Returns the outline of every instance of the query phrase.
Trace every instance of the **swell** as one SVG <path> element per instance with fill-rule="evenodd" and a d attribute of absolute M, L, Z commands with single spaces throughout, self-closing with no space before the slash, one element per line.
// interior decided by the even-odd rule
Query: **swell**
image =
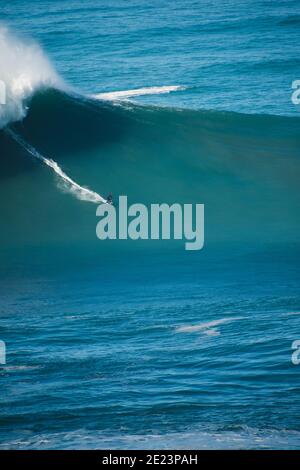
<path fill-rule="evenodd" d="M 22 241 L 49 240 L 49 230 L 56 241 L 71 235 L 72 239 L 95 240 L 95 211 L 60 191 L 62 174 L 71 180 L 67 181 L 73 190 L 77 180 L 93 189 L 92 193 L 99 195 L 111 192 L 116 196 L 126 194 L 130 201 L 148 204 L 158 202 L 203 202 L 206 206 L 208 235 L 211 240 L 238 240 L 246 244 L 249 240 L 285 241 L 294 242 L 299 225 L 299 176 L 300 118 L 260 115 L 246 115 L 225 112 L 199 111 L 138 106 L 131 103 L 117 103 L 91 99 L 52 89 L 36 92 L 31 101 L 27 116 L 22 121 L 9 125 L 10 135 L 4 130 L 0 131 L 1 176 L 0 203 L 2 217 L 7 223 L 1 237 L 11 243 L 16 240 L 16 224 L 22 227 Z M 57 162 L 60 175 L 56 171 L 55 179 L 40 163 Z M 35 218 L 42 210 L 49 215 L 41 220 Z M 36 220 L 34 236 L 28 220 Z M 12 222 L 10 215 L 12 210 L 16 215 Z"/>

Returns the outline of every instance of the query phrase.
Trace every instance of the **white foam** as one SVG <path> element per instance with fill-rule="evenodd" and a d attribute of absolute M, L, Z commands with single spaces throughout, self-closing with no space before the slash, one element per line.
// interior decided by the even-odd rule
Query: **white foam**
<path fill-rule="evenodd" d="M 31 366 L 22 365 L 18 366 L 3 366 L 1 367 L 3 371 L 10 372 L 27 371 L 35 370 L 40 368 L 40 366 Z"/>
<path fill-rule="evenodd" d="M 206 334 L 208 336 L 218 336 L 220 335 L 220 331 L 218 329 L 212 328 L 214 329 L 207 329 L 203 331 L 203 334 Z"/>
<path fill-rule="evenodd" d="M 202 331 L 203 333 L 208 335 L 215 336 L 220 334 L 218 330 L 212 327 L 218 326 L 222 324 L 227 323 L 245 318 L 243 317 L 226 317 L 228 318 L 223 318 L 218 320 L 214 320 L 209 322 L 205 322 L 195 325 L 187 325 L 176 328 L 176 332 L 179 333 L 190 333 Z"/>
<path fill-rule="evenodd" d="M 74 431 L 70 431 L 35 433 L 22 432 L 18 429 L 6 436 L 0 443 L 0 449 L 12 450 L 37 449 L 41 450 L 78 449 L 94 450 L 105 449 L 141 449 L 154 450 L 159 448 L 167 450 L 172 449 L 185 450 L 238 449 L 299 449 L 300 431 L 287 429 L 257 428 L 251 428 L 247 426 L 242 426 L 237 423 L 234 430 L 221 429 L 216 425 L 214 430 L 211 426 L 197 426 L 187 427 L 181 432 L 175 432 L 155 433 L 155 431 L 142 434 L 122 433 L 107 433 L 97 430 L 78 429 Z"/>
<path fill-rule="evenodd" d="M 107 202 L 102 196 L 95 192 L 87 188 L 81 186 L 67 175 L 54 160 L 47 158 L 42 155 L 33 147 L 28 143 L 24 141 L 25 140 L 9 128 L 5 131 L 20 145 L 24 148 L 35 158 L 41 161 L 53 170 L 55 174 L 59 177 L 59 181 L 63 184 L 63 188 L 72 194 L 80 200 L 99 204 L 100 203 L 105 203 Z"/>
<path fill-rule="evenodd" d="M 22 39 L 14 34 L 4 25 L 0 25 L 0 82 L 1 86 L 0 123 L 0 129 L 9 123 L 23 119 L 27 111 L 27 104 L 28 100 L 36 90 L 43 88 L 54 87 L 59 88 L 64 86 L 63 82 L 55 71 L 52 65 L 40 47 L 35 43 L 31 41 Z"/>
<path fill-rule="evenodd" d="M 94 94 L 90 96 L 95 99 L 114 101 L 117 100 L 125 100 L 131 97 L 134 97 L 147 95 L 164 94 L 176 91 L 186 89 L 182 86 L 177 86 L 162 86 L 146 87 L 137 89 L 118 91 Z"/>

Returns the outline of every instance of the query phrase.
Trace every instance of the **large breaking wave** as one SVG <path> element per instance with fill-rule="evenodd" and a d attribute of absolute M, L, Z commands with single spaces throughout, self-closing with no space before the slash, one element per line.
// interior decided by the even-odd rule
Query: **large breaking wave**
<path fill-rule="evenodd" d="M 112 191 L 115 195 L 126 194 L 131 200 L 145 203 L 160 202 L 200 202 L 206 204 L 206 240 L 268 241 L 274 243 L 281 241 L 295 242 L 299 227 L 299 180 L 300 118 L 259 115 L 244 115 L 235 113 L 161 108 L 152 106 L 138 106 L 131 102 L 119 102 L 120 98 L 136 96 L 138 91 L 114 95 L 118 102 L 111 101 L 114 96 L 83 96 L 76 94 L 65 86 L 39 47 L 12 37 L 8 30 L 2 27 L 0 31 L 1 51 L 1 79 L 5 82 L 7 94 L 6 105 L 1 106 L 0 154 L 1 166 L 0 206 L 5 228 L 0 236 L 11 244 L 22 230 L 22 240 L 42 242 L 51 233 L 54 238 L 94 238 L 95 213 L 87 207 L 81 207 L 57 190 L 57 186 L 74 194 L 79 201 L 106 202 L 101 195 Z M 87 183 L 93 190 L 81 186 L 77 181 Z M 55 175 L 57 184 L 53 183 L 50 168 Z M 47 217 L 40 217 L 41 210 L 47 213 Z M 175 91 L 171 86 L 164 91 Z M 164 90 L 160 89 L 151 91 L 159 93 Z"/>
<path fill-rule="evenodd" d="M 0 109 L 0 129 L 14 122 L 24 119 L 28 111 L 30 105 L 30 101 L 34 93 L 54 87 L 58 89 L 65 89 L 66 86 L 56 72 L 50 62 L 41 49 L 36 43 L 16 37 L 6 26 L 0 26 L 0 72 L 2 99 Z M 60 167 L 57 162 L 44 156 L 29 143 L 25 141 L 22 137 L 10 129 L 6 132 L 33 157 L 39 160 L 53 170 L 60 180 L 64 188 L 72 193 L 79 199 L 86 201 L 97 203 L 107 202 L 100 195 L 80 185 L 69 177 Z"/>
<path fill-rule="evenodd" d="M 26 117 L 30 104 L 31 99 L 35 93 L 52 88 L 72 92 L 58 75 L 42 49 L 34 42 L 19 38 L 15 35 L 5 26 L 0 26 L 0 47 L 1 51 L 0 66 L 1 92 L 5 95 L 1 102 L 0 111 L 0 130 L 11 123 L 19 121 Z M 94 191 L 80 185 L 64 172 L 56 161 L 43 155 L 28 142 L 24 140 L 21 136 L 11 129 L 5 131 L 33 157 L 39 160 L 53 170 L 58 177 L 62 187 L 81 200 L 96 203 L 105 203 L 106 199 Z M 113 101 L 124 100 L 136 96 L 152 94 L 168 93 L 183 88 L 176 86 L 165 86 L 161 87 L 153 87 L 131 90 L 91 95 L 92 99 Z"/>

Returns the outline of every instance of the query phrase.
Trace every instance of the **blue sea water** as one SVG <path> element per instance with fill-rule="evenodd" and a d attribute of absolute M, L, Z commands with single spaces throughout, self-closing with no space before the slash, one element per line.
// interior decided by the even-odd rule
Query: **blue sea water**
<path fill-rule="evenodd" d="M 250 113 L 299 114 L 299 109 L 291 103 L 291 83 L 299 78 L 300 64 L 297 45 L 299 40 L 300 8 L 298 0 L 225 0 L 174 0 L 129 1 L 113 0 L 88 0 L 84 2 L 73 0 L 63 3 L 58 0 L 30 1 L 12 0 L 1 2 L 1 19 L 26 35 L 36 38 L 44 47 L 63 77 L 80 90 L 92 93 L 164 85 L 180 85 L 188 87 L 185 91 L 166 96 L 143 98 L 143 101 L 175 106 L 226 110 Z"/>
<path fill-rule="evenodd" d="M 0 449 L 143 448 L 274 448 L 295 449 L 300 447 L 300 366 L 292 364 L 292 342 L 300 338 L 300 249 L 299 245 L 300 107 L 291 103 L 292 82 L 300 78 L 299 42 L 300 9 L 298 1 L 196 0 L 109 1 L 3 0 L 0 7 L 1 22 L 21 37 L 22 44 L 32 39 L 39 43 L 65 83 L 63 89 L 34 92 L 23 120 L 10 124 L 13 135 L 0 130 L 0 260 L 0 339 L 6 342 L 7 360 L 0 368 Z M 39 157 L 52 158 L 76 180 L 100 193 L 127 194 L 133 202 L 205 202 L 205 248 L 198 252 L 185 252 L 181 242 L 99 242 L 95 235 L 95 205 L 70 196 Z M 17 77 L 25 87 L 34 83 L 41 70 L 48 70 L 35 48 L 25 48 L 21 57 L 13 42 L 6 61 L 7 69 L 29 57 L 25 68 L 17 67 Z M 125 102 L 102 102 L 85 95 L 166 86 L 182 87 L 172 93 L 137 96 Z M 7 42 L 1 40 L 0 51 L 7 51 Z"/>

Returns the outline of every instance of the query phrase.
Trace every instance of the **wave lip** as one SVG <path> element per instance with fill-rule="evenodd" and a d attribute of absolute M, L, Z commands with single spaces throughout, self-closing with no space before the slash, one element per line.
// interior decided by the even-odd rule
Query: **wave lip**
<path fill-rule="evenodd" d="M 28 109 L 27 102 L 38 89 L 53 87 L 60 88 L 64 87 L 63 81 L 56 72 L 49 60 L 40 47 L 36 43 L 19 37 L 12 33 L 10 29 L 4 25 L 0 25 L 0 79 L 4 96 L 0 108 L 0 129 L 4 127 L 11 122 L 19 121 L 25 117 Z"/>

